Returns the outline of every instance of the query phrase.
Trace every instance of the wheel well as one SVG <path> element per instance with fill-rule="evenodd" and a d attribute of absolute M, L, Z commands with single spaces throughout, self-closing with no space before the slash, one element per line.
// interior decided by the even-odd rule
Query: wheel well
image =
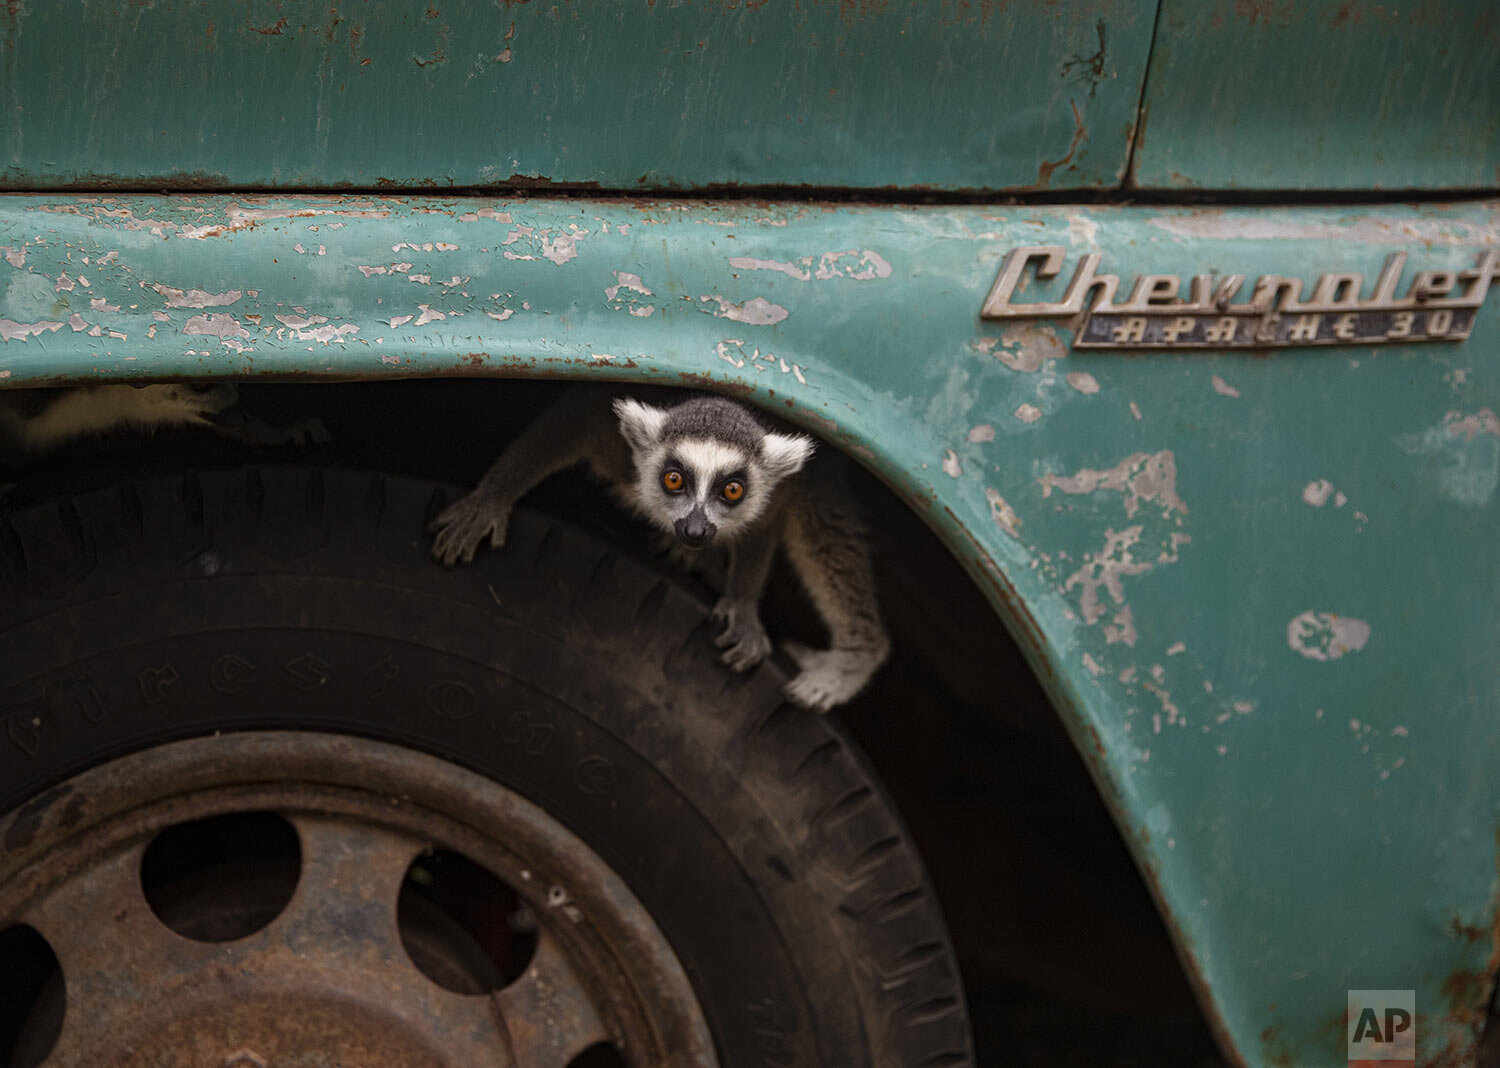
<path fill-rule="evenodd" d="M 1070 740 L 1027 663 L 980 591 L 908 504 L 863 471 L 854 477 L 871 526 L 881 598 L 895 650 L 874 687 L 838 712 L 887 784 L 921 849 L 948 921 L 967 984 L 980 1063 L 1061 1064 L 1088 1059 L 1103 1063 L 1202 1064 L 1215 1058 L 1214 1046 L 1143 882 Z M 444 379 L 408 382 L 242 385 L 245 407 L 271 421 L 315 413 L 334 434 L 328 454 L 337 463 L 472 485 L 513 434 L 563 387 L 551 382 Z M 15 481 L 8 503 L 105 485 L 154 467 L 233 463 L 246 457 L 244 446 L 200 436 L 165 435 L 147 441 L 83 442 L 1 479 Z M 594 483 L 579 473 L 550 480 L 528 502 L 629 538 L 633 530 Z M 820 624 L 791 577 L 778 568 L 767 592 L 763 611 L 770 634 L 817 641 Z"/>

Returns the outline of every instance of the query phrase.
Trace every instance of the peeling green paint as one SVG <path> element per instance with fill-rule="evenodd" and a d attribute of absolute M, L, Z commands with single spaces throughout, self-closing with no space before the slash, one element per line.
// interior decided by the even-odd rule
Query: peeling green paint
<path fill-rule="evenodd" d="M 1160 900 L 1219 1031 L 1247 1063 L 1344 1064 L 1342 1021 L 1347 989 L 1417 989 L 1423 1056 L 1471 1048 L 1485 986 L 1453 978 L 1487 973 L 1496 918 L 1500 743 L 1500 560 L 1492 549 L 1500 504 L 1500 297 L 1490 296 L 1467 343 L 1230 353 L 1072 352 L 1068 323 L 985 324 L 977 315 L 1004 253 L 1018 245 L 1061 244 L 1071 258 L 1098 250 L 1120 274 L 1363 272 L 1368 283 L 1391 251 L 1409 252 L 1407 271 L 1471 267 L 1479 250 L 1500 246 L 1500 202 L 1339 209 L 895 208 L 608 201 L 26 197 L 0 200 L 0 374 L 6 384 L 174 376 L 556 375 L 700 385 L 750 396 L 842 445 L 894 485 L 949 542 L 1022 642 L 1099 781 Z M 1067 279 L 1029 285 L 1028 299 L 1056 299 Z"/>

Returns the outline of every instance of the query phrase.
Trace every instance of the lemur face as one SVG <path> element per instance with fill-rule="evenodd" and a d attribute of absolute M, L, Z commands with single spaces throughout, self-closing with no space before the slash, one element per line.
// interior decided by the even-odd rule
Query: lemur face
<path fill-rule="evenodd" d="M 636 473 L 632 489 L 637 508 L 656 525 L 674 534 L 685 547 L 704 548 L 717 539 L 732 540 L 766 510 L 776 484 L 802 467 L 815 447 L 811 438 L 768 432 L 746 408 L 726 399 L 708 397 L 689 400 L 668 410 L 625 399 L 614 402 L 622 433 L 632 449 Z"/>

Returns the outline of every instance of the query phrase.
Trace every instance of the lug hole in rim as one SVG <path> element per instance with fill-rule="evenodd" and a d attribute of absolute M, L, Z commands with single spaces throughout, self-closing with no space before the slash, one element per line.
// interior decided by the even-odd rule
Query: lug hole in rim
<path fill-rule="evenodd" d="M 398 899 L 397 920 L 403 945 L 417 968 L 437 985 L 460 994 L 484 994 L 504 988 L 525 973 L 537 946 L 537 926 L 532 914 L 512 887 L 458 851 L 431 848 L 416 858 L 408 868 Z"/>
<path fill-rule="evenodd" d="M 569 1061 L 567 1068 L 628 1068 L 628 1064 L 619 1050 L 609 1043 L 601 1042 L 589 1047 Z"/>
<path fill-rule="evenodd" d="M 45 938 L 30 925 L 16 925 L 0 931 L 0 1068 L 33 1068 L 43 1063 L 54 1047 L 61 1032 L 66 998 L 62 972 L 57 956 Z"/>
<path fill-rule="evenodd" d="M 246 937 L 270 925 L 283 911 L 295 892 L 301 867 L 301 850 L 297 832 L 288 820 L 273 812 L 235 812 L 177 824 L 160 832 L 146 849 L 141 862 L 141 886 L 147 902 L 158 919 L 176 934 L 198 942 L 227 942 Z"/>

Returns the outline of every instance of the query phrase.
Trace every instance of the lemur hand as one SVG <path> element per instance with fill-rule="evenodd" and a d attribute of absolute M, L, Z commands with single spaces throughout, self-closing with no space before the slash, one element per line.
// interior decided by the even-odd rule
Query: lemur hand
<path fill-rule="evenodd" d="M 720 659 L 734 670 L 744 672 L 759 663 L 770 653 L 772 646 L 758 615 L 758 605 L 752 600 L 723 598 L 713 607 L 713 615 L 725 623 L 723 630 L 715 640 L 715 645 L 724 650 Z"/>
<path fill-rule="evenodd" d="M 491 547 L 501 549 L 506 540 L 511 503 L 477 490 L 457 501 L 439 514 L 427 527 L 427 532 L 435 535 L 432 555 L 443 564 L 471 563 L 480 544 L 488 537 Z"/>
<path fill-rule="evenodd" d="M 852 699 L 867 683 L 883 661 L 888 651 L 888 645 L 883 641 L 866 648 L 815 650 L 799 642 L 785 641 L 782 646 L 802 670 L 784 686 L 784 693 L 796 703 L 817 712 L 825 712 Z"/>

